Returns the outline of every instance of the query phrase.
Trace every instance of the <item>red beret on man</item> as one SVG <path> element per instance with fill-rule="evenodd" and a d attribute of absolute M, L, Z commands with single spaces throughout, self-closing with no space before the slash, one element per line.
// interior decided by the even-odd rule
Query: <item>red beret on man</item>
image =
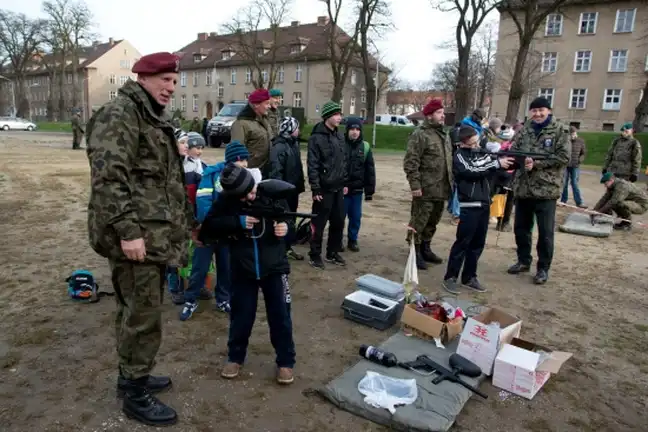
<path fill-rule="evenodd" d="M 438 98 L 433 98 L 424 106 L 423 111 L 423 115 L 427 116 L 433 114 L 437 111 L 443 108 L 444 108 L 442 99 Z"/>
<path fill-rule="evenodd" d="M 268 90 L 267 89 L 259 88 L 261 89 L 257 89 L 250 94 L 248 98 L 248 102 L 251 104 L 259 104 L 264 102 L 270 100 L 270 94 Z"/>
<path fill-rule="evenodd" d="M 179 73 L 179 57 L 169 52 L 158 52 L 141 57 L 133 66 L 132 72 L 137 74 L 152 75 L 164 73 Z"/>

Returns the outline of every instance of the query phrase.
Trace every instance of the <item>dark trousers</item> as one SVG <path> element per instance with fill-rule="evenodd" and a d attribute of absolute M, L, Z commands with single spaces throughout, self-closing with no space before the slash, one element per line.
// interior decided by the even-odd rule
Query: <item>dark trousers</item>
<path fill-rule="evenodd" d="M 345 214 L 344 195 L 343 190 L 333 192 L 323 192 L 321 201 L 313 201 L 312 212 L 317 215 L 311 222 L 311 229 L 312 235 L 310 243 L 310 256 L 315 257 L 321 255 L 324 230 L 328 221 L 329 227 L 327 246 L 327 254 L 338 252 L 342 244 Z"/>
<path fill-rule="evenodd" d="M 505 206 L 504 213 L 501 219 L 501 225 L 505 225 L 509 224 L 515 200 L 515 196 L 514 195 L 513 190 L 505 190 L 507 196 Z"/>
<path fill-rule="evenodd" d="M 477 269 L 478 261 L 483 251 L 486 242 L 490 213 L 490 209 L 487 205 L 482 207 L 465 207 L 460 210 L 460 220 L 457 228 L 456 239 L 451 249 L 446 274 L 444 279 L 454 278 L 458 278 L 463 266 L 461 277 L 462 283 L 466 283 L 477 276 Z"/>
<path fill-rule="evenodd" d="M 196 247 L 193 253 L 191 273 L 187 290 L 185 292 L 185 301 L 192 303 L 196 302 L 205 283 L 212 261 L 212 257 L 216 256 L 216 284 L 214 288 L 215 299 L 217 304 L 229 302 L 231 286 L 230 277 L 229 248 L 226 242 L 222 241 L 214 245 Z"/>
<path fill-rule="evenodd" d="M 356 242 L 358 239 L 359 231 L 361 226 L 362 210 L 363 199 L 364 195 L 361 191 L 360 193 L 348 194 L 344 197 L 345 211 L 345 215 L 348 220 L 347 237 L 350 242 Z"/>
<path fill-rule="evenodd" d="M 288 224 L 288 232 L 285 238 L 286 246 L 287 249 L 291 247 L 294 243 L 296 226 L 295 227 L 296 221 L 293 217 Z M 286 199 L 288 206 L 290 212 L 296 212 L 298 208 L 299 200 L 299 194 L 295 194 L 290 196 L 290 197 Z"/>
<path fill-rule="evenodd" d="M 233 274 L 233 280 L 230 304 L 231 308 L 228 347 L 228 361 L 239 364 L 243 364 L 246 356 L 249 340 L 256 317 L 259 288 L 262 290 L 270 333 L 270 340 L 276 352 L 276 363 L 278 367 L 293 368 L 295 363 L 295 349 L 292 332 L 292 323 L 290 311 L 291 297 L 287 274 L 272 274 L 260 280 L 245 278 L 240 278 Z"/>
<path fill-rule="evenodd" d="M 517 252 L 518 262 L 525 265 L 531 265 L 532 261 L 531 248 L 532 250 L 532 230 L 534 223 L 534 216 L 537 221 L 538 227 L 538 232 L 537 253 L 538 257 L 537 270 L 549 270 L 553 259 L 556 203 L 556 200 L 527 199 L 518 199 L 516 203 L 514 231 L 517 248 Z"/>

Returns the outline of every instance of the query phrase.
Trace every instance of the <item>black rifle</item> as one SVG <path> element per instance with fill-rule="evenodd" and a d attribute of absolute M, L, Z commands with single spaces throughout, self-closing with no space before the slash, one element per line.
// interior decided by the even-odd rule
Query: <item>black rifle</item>
<path fill-rule="evenodd" d="M 316 214 L 308 213 L 292 212 L 288 211 L 281 205 L 280 201 L 284 200 L 296 193 L 296 187 L 290 183 L 276 179 L 263 180 L 257 184 L 257 198 L 249 205 L 241 207 L 241 214 L 254 217 L 260 219 L 266 218 L 272 220 L 288 220 L 296 217 L 307 218 L 313 218 L 317 216 Z"/>
<path fill-rule="evenodd" d="M 525 159 L 530 158 L 534 160 L 544 160 L 553 159 L 557 157 L 553 154 L 549 153 L 527 152 L 519 151 L 507 150 L 496 152 L 491 152 L 485 149 L 477 148 L 472 151 L 479 154 L 484 154 L 493 156 L 497 158 L 506 157 L 510 157 L 515 159 L 515 164 L 509 169 L 522 169 L 525 165 Z"/>

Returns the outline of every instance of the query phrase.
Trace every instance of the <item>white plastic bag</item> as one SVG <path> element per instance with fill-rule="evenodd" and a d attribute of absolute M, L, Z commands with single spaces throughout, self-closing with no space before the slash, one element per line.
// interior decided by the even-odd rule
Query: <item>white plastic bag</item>
<path fill-rule="evenodd" d="M 359 392 L 365 396 L 364 402 L 374 407 L 388 409 L 393 416 L 396 405 L 405 405 L 413 403 L 418 398 L 416 379 L 398 379 L 387 376 L 368 370 L 364 378 L 359 382 L 358 387 Z"/>
<path fill-rule="evenodd" d="M 410 243 L 410 250 L 404 273 L 403 280 L 403 285 L 406 295 L 408 303 L 410 302 L 410 298 L 413 292 L 417 290 L 418 284 L 418 272 L 416 264 L 416 251 L 413 237 Z"/>

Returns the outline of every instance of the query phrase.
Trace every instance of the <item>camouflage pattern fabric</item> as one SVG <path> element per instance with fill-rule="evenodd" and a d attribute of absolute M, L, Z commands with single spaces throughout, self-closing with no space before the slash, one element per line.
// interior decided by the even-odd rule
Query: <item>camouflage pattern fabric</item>
<path fill-rule="evenodd" d="M 642 150 L 641 145 L 637 139 L 618 136 L 612 143 L 606 155 L 603 167 L 604 169 L 613 173 L 618 177 L 624 178 L 628 178 L 632 175 L 638 176 L 641 167 L 642 159 Z"/>
<path fill-rule="evenodd" d="M 533 128 L 531 120 L 527 121 L 524 126 L 514 137 L 511 149 L 516 151 L 552 154 L 553 158 L 545 160 L 534 160 L 534 165 L 532 171 L 527 171 L 522 167 L 516 171 L 514 179 L 515 197 L 521 199 L 542 199 L 557 200 L 561 195 L 564 175 L 564 171 L 570 160 L 571 154 L 571 139 L 568 128 L 553 118 L 537 135 Z"/>
<path fill-rule="evenodd" d="M 436 231 L 437 226 L 441 219 L 445 207 L 443 200 L 428 200 L 420 198 L 415 198 L 412 200 L 410 226 L 416 230 L 414 237 L 415 244 L 419 245 L 423 242 L 431 241 Z M 407 242 L 411 242 L 412 232 L 410 229 L 407 236 Z"/>
<path fill-rule="evenodd" d="M 272 132 L 272 136 L 273 138 L 278 136 L 279 134 L 279 125 L 280 117 L 279 119 L 278 109 L 272 109 L 272 108 L 268 110 L 267 117 L 268 122 Z"/>
<path fill-rule="evenodd" d="M 231 128 L 231 140 L 240 142 L 244 144 L 250 154 L 247 167 L 264 169 L 269 160 L 270 149 L 273 132 L 266 116 L 258 117 L 249 104 L 240 113 Z"/>
<path fill-rule="evenodd" d="M 190 131 L 199 133 L 200 135 L 202 132 L 202 124 L 198 118 L 194 118 L 190 126 Z"/>
<path fill-rule="evenodd" d="M 84 132 L 81 124 L 81 120 L 78 114 L 74 114 L 71 119 L 71 123 L 73 136 L 73 149 L 79 149 L 82 137 Z"/>
<path fill-rule="evenodd" d="M 412 191 L 421 189 L 423 194 L 419 199 L 437 201 L 447 200 L 450 196 L 453 179 L 452 166 L 452 147 L 448 134 L 441 125 L 433 125 L 426 119 L 423 124 L 415 129 L 409 137 L 403 164 L 403 168 Z"/>
<path fill-rule="evenodd" d="M 178 153 L 172 126 L 163 118 L 156 114 L 147 95 L 141 86 L 133 81 L 129 81 L 119 90 L 117 98 L 103 105 L 89 121 L 86 132 L 87 150 L 91 171 L 91 190 L 88 211 L 88 229 L 91 247 L 100 255 L 110 259 L 125 260 L 120 241 L 143 238 L 146 246 L 146 263 L 165 264 L 181 267 L 187 264 L 187 248 L 190 236 L 190 228 L 194 225 L 193 210 L 186 196 L 182 161 Z"/>
<path fill-rule="evenodd" d="M 608 214 L 613 211 L 620 217 L 629 220 L 632 214 L 642 214 L 648 211 L 648 194 L 642 190 L 635 184 L 625 180 L 617 178 L 611 186 L 597 203 L 594 208 L 594 211 Z"/>
<path fill-rule="evenodd" d="M 161 343 L 162 334 L 161 305 L 165 281 L 165 266 L 156 264 L 144 264 L 122 261 L 110 260 L 113 286 L 116 292 L 117 310 L 115 318 L 116 346 L 119 359 L 119 372 L 125 378 L 131 380 L 137 379 L 148 375 L 155 365 L 155 359 Z"/>

